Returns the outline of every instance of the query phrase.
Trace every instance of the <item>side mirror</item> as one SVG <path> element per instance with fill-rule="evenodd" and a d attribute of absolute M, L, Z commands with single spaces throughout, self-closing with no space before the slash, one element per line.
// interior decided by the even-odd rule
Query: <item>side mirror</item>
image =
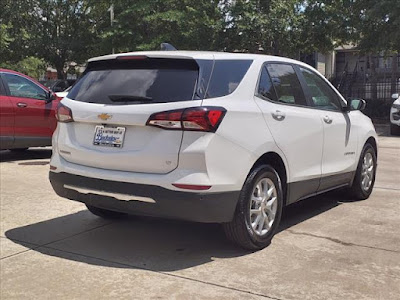
<path fill-rule="evenodd" d="M 46 104 L 52 102 L 55 98 L 55 94 L 51 91 L 49 90 L 46 95 L 46 101 L 45 99 Z"/>
<path fill-rule="evenodd" d="M 358 110 L 363 111 L 365 109 L 366 105 L 366 101 L 362 99 L 350 99 L 352 100 L 348 100 L 347 107 L 347 111 L 351 111 Z"/>
<path fill-rule="evenodd" d="M 392 99 L 397 100 L 399 98 L 399 94 L 397 93 L 396 93 L 392 95 Z"/>

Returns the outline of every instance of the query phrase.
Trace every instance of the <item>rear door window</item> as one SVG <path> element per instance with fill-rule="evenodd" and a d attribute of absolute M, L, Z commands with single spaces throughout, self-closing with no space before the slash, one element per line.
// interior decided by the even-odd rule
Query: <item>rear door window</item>
<path fill-rule="evenodd" d="M 298 78 L 294 69 L 292 65 L 286 64 L 273 63 L 267 65 L 267 69 L 270 76 L 277 95 L 277 101 L 282 102 L 288 104 L 292 104 L 306 106 L 307 104 L 305 96 Z"/>

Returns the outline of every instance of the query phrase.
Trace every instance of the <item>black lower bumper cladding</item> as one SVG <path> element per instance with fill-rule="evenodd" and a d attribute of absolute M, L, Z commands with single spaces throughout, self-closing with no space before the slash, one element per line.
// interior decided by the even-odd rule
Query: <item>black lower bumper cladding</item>
<path fill-rule="evenodd" d="M 121 182 L 98 179 L 75 175 L 67 173 L 57 173 L 50 171 L 49 178 L 54 190 L 59 196 L 101 208 L 131 214 L 152 216 L 186 220 L 207 223 L 219 223 L 228 222 L 232 220 L 238 199 L 240 191 L 225 192 L 219 193 L 198 193 L 174 191 L 157 186 Z M 113 193 L 130 195 L 134 195 L 141 199 L 142 197 L 154 199 L 154 203 L 132 200 L 128 201 L 120 200 L 109 195 Z M 104 191 L 106 195 L 96 194 L 96 191 Z M 81 193 L 80 189 L 85 189 L 85 191 L 94 191 L 93 193 L 89 192 Z"/>

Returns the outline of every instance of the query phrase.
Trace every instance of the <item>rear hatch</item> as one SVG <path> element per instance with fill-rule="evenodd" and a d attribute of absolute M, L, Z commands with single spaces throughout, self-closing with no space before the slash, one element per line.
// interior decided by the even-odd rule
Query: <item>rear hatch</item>
<path fill-rule="evenodd" d="M 202 88 L 198 83 L 205 80 L 199 80 L 201 72 L 199 65 L 194 59 L 170 58 L 151 58 L 144 56 L 123 56 L 112 59 L 90 62 L 83 76 L 74 86 L 62 103 L 72 111 L 73 122 L 67 123 L 60 123 L 58 141 L 58 152 L 66 161 L 92 167 L 123 171 L 165 174 L 176 168 L 178 164 L 178 157 L 183 134 L 182 130 L 167 130 L 151 126 L 146 126 L 146 122 L 152 114 L 164 111 L 200 106 L 202 97 Z"/>

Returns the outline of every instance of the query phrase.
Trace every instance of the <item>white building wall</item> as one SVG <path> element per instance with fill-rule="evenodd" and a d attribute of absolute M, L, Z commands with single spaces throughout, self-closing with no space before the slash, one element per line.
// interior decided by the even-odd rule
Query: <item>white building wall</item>
<path fill-rule="evenodd" d="M 326 60 L 325 55 L 321 53 L 317 53 L 316 56 L 316 68 L 322 75 L 326 76 Z"/>

